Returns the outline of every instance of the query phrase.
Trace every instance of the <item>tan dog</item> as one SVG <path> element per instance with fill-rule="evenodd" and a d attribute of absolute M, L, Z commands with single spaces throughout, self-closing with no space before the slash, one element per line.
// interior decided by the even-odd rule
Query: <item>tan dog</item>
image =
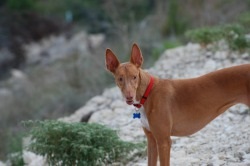
<path fill-rule="evenodd" d="M 250 64 L 237 66 L 215 71 L 199 77 L 190 79 L 182 79 L 174 80 L 154 78 L 153 86 L 148 95 L 149 96 L 143 97 L 144 93 L 149 85 L 151 76 L 146 72 L 141 69 L 143 58 L 140 50 L 138 46 L 133 44 L 130 62 L 124 63 L 120 63 L 114 53 L 109 49 L 106 50 L 106 67 L 114 75 L 116 83 L 121 90 L 124 97 L 129 105 L 137 103 L 144 97 L 145 103 L 143 104 L 144 112 L 149 125 L 148 128 L 145 123 L 143 128 L 148 141 L 148 165 L 153 166 L 157 165 L 157 159 L 159 154 L 160 164 L 162 166 L 170 166 L 170 156 L 171 140 L 170 136 L 185 136 L 190 135 L 198 131 L 230 107 L 238 103 L 250 105 Z"/>

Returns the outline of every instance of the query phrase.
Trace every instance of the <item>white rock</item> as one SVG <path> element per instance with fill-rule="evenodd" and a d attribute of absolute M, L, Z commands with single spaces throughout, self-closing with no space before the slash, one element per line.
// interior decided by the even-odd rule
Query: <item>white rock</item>
<path fill-rule="evenodd" d="M 124 101 L 120 100 L 114 100 L 116 101 L 112 102 L 110 107 L 113 109 L 118 108 L 122 108 L 126 107 L 126 105 Z"/>
<path fill-rule="evenodd" d="M 211 71 L 215 70 L 217 66 L 216 67 L 216 62 L 214 60 L 210 59 L 211 60 L 207 60 L 204 66 L 204 67 L 207 71 Z"/>
<path fill-rule="evenodd" d="M 6 164 L 0 161 L 0 166 L 6 166 Z"/>
<path fill-rule="evenodd" d="M 106 124 L 107 122 L 108 121 L 109 121 L 115 118 L 114 113 L 114 111 L 110 109 L 105 109 L 107 110 L 103 110 L 92 114 L 91 118 L 89 120 L 90 123 L 99 123 Z M 103 121 L 104 120 L 106 121 Z"/>
<path fill-rule="evenodd" d="M 94 35 L 89 35 L 88 39 L 89 43 L 89 44 L 92 48 L 99 47 L 103 42 L 105 38 L 106 37 L 102 34 L 96 34 Z"/>
<path fill-rule="evenodd" d="M 104 103 L 106 99 L 104 97 L 100 96 L 95 96 L 97 97 L 93 97 L 90 101 L 90 103 L 100 104 Z"/>
<path fill-rule="evenodd" d="M 27 151 L 23 151 L 23 159 L 26 166 L 48 166 L 48 164 L 47 164 L 45 159 L 41 156 L 35 154 L 35 153 Z"/>
<path fill-rule="evenodd" d="M 228 52 L 226 51 L 217 51 L 214 56 L 217 60 L 218 59 L 223 60 L 227 58 Z"/>

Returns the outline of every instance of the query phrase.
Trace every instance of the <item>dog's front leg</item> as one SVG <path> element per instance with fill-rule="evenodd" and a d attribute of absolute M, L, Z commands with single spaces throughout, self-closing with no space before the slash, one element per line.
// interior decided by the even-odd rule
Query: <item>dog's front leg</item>
<path fill-rule="evenodd" d="M 159 154 L 160 162 L 160 166 L 170 166 L 170 157 L 171 141 L 172 143 L 170 136 L 169 137 L 163 138 L 158 138 L 157 141 L 157 146 Z"/>
<path fill-rule="evenodd" d="M 157 144 L 155 139 L 151 132 L 144 128 L 143 129 L 145 134 L 147 138 L 147 148 L 148 162 L 148 166 L 156 166 L 157 164 L 158 153 L 157 148 Z"/>
<path fill-rule="evenodd" d="M 171 139 L 171 131 L 172 125 L 171 121 L 171 116 L 167 111 L 163 112 L 158 111 L 154 111 L 149 117 L 149 121 L 150 127 L 152 134 L 156 140 L 157 146 L 160 162 L 160 166 L 170 166 L 170 151 L 172 142 Z M 163 118 L 165 117 L 170 117 L 168 118 Z"/>

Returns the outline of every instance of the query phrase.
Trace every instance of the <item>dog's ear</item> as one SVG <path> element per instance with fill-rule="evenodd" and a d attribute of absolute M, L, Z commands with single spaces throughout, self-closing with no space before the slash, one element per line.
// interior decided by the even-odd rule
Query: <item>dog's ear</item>
<path fill-rule="evenodd" d="M 143 57 L 141 53 L 141 51 L 137 44 L 135 42 L 132 47 L 131 57 L 130 58 L 130 62 L 136 66 L 136 67 L 140 68 L 142 66 L 143 62 Z"/>
<path fill-rule="evenodd" d="M 113 52 L 109 49 L 107 49 L 106 52 L 106 66 L 107 70 L 108 70 L 114 74 L 120 63 L 119 61 Z"/>

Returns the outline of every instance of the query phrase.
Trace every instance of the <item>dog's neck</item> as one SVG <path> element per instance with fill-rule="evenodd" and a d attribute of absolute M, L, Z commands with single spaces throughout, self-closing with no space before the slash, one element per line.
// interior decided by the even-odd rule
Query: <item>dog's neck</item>
<path fill-rule="evenodd" d="M 138 70 L 140 70 L 139 73 L 139 83 L 136 93 L 136 100 L 139 101 L 140 101 L 147 88 L 147 85 L 148 87 L 150 81 L 150 77 L 149 73 L 148 73 L 141 69 Z"/>

